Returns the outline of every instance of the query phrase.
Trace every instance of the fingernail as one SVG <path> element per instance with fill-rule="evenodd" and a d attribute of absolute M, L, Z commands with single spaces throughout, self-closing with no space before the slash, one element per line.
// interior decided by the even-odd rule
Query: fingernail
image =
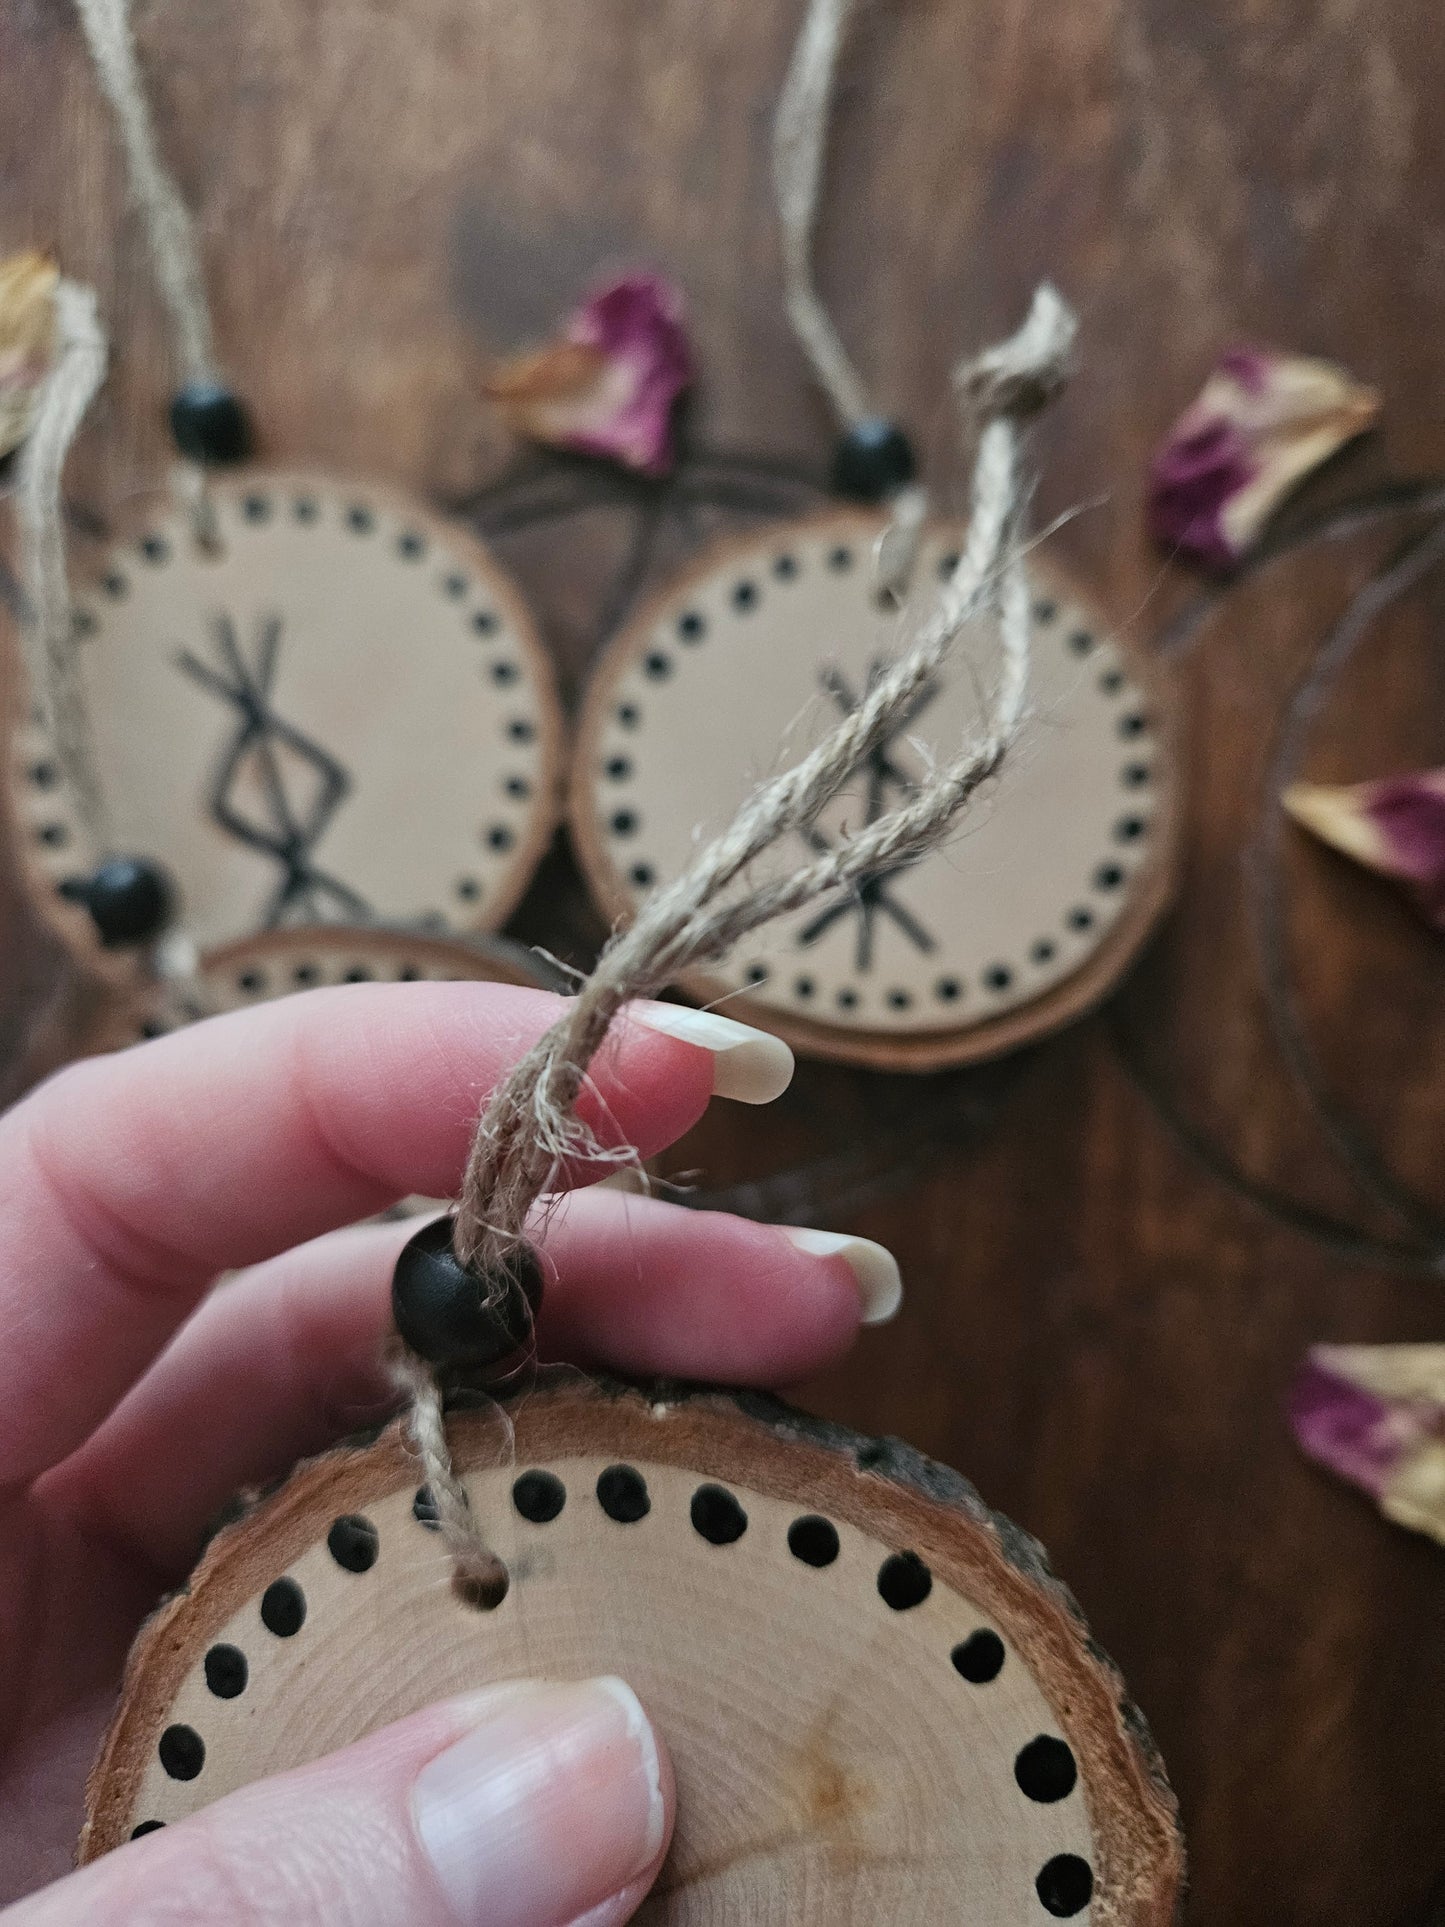
<path fill-rule="evenodd" d="M 659 1747 L 638 1697 L 618 1678 L 602 1678 L 577 1683 L 520 1682 L 475 1697 L 472 1730 L 424 1766 L 412 1790 L 417 1831 L 458 1923 L 486 1922 L 488 1927 L 545 1927 L 586 1914 L 648 1869 L 663 1845 L 666 1820 Z"/>
<path fill-rule="evenodd" d="M 863 1307 L 862 1322 L 868 1325 L 882 1324 L 894 1316 L 902 1301 L 902 1284 L 898 1263 L 890 1251 L 879 1243 L 852 1235 L 799 1227 L 779 1227 L 794 1246 L 814 1256 L 843 1258 L 854 1273 Z"/>
<path fill-rule="evenodd" d="M 713 1094 L 749 1104 L 765 1104 L 777 1098 L 790 1084 L 794 1068 L 793 1052 L 782 1039 L 719 1014 L 667 1003 L 643 1002 L 632 1007 L 637 1021 L 646 1027 L 709 1051 L 714 1059 Z"/>

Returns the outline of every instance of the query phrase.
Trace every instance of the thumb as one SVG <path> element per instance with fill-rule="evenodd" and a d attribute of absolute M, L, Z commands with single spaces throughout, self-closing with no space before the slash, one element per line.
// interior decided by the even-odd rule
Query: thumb
<path fill-rule="evenodd" d="M 156 1927 L 162 1922 L 205 1921 L 219 1927 L 550 1927 L 610 1927 L 630 1919 L 660 1866 L 672 1825 L 672 1777 L 666 1754 L 634 1692 L 617 1678 L 572 1683 L 512 1682 L 436 1705 L 323 1760 L 237 1791 L 180 1823 L 151 1832 L 5 1912 L 0 1927 Z"/>

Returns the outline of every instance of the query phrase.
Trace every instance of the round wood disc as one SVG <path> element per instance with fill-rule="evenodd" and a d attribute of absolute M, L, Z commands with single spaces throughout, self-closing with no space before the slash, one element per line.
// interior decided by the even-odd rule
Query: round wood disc
<path fill-rule="evenodd" d="M 485 934 L 468 942 L 429 938 L 407 930 L 318 926 L 262 934 L 211 950 L 202 957 L 197 987 L 154 981 L 109 998 L 80 1046 L 85 1054 L 122 1047 L 169 1032 L 201 1018 L 313 987 L 370 981 L 486 981 L 557 990 L 568 988 L 566 979 L 523 945 Z"/>
<path fill-rule="evenodd" d="M 92 721 L 110 848 L 160 859 L 178 882 L 184 929 L 204 949 L 267 929 L 318 923 L 408 922 L 440 932 L 497 926 L 519 898 L 555 824 L 563 732 L 549 665 L 521 596 L 486 550 L 462 530 L 373 485 L 259 472 L 215 481 L 216 548 L 199 545 L 187 508 L 171 496 L 149 502 L 93 568 L 75 565 L 80 675 Z M 86 870 L 95 859 L 54 755 L 34 726 L 18 732 L 13 765 L 20 831 L 35 865 L 51 886 Z M 85 919 L 65 916 L 73 938 Z"/>
<path fill-rule="evenodd" d="M 1011 759 L 942 849 L 910 868 L 871 879 L 853 896 L 812 906 L 756 933 L 722 965 L 682 986 L 776 1030 L 812 1053 L 919 1070 L 981 1057 L 1043 1034 L 1095 1002 L 1121 974 L 1168 899 L 1175 809 L 1165 703 L 1153 675 L 1051 568 L 1030 562 L 1035 589 L 1029 720 Z M 581 860 L 608 914 L 627 915 L 653 885 L 678 875 L 702 839 L 722 828 L 758 781 L 797 760 L 859 699 L 880 667 L 897 656 L 956 560 L 958 531 L 936 526 L 926 535 L 907 608 L 877 594 L 872 560 L 883 517 L 842 509 L 799 523 L 774 526 L 711 553 L 657 596 L 608 648 L 588 692 L 573 778 L 571 820 Z M 983 623 L 959 639 L 954 658 L 907 722 L 818 820 L 815 848 L 899 804 L 935 758 L 949 760 L 971 736 L 996 668 L 997 632 Z M 759 876 L 798 864 L 809 848 L 798 838 L 754 866 Z"/>
<path fill-rule="evenodd" d="M 1174 1919 L 1183 1875 L 1174 1803 L 1141 1721 L 1033 1541 L 989 1513 L 965 1482 L 898 1445 L 869 1442 L 755 1397 L 628 1391 L 550 1374 L 510 1408 L 515 1440 L 495 1410 L 455 1415 L 451 1441 L 473 1503 L 511 1574 L 507 1596 L 489 1613 L 458 1598 L 414 1462 L 395 1425 L 376 1442 L 315 1461 L 213 1541 L 188 1588 L 153 1617 L 131 1653 L 120 1706 L 89 1782 L 83 1861 L 259 1777 L 320 1756 L 440 1696 L 508 1677 L 620 1674 L 635 1686 L 665 1735 L 678 1773 L 678 1825 L 667 1867 L 639 1919 L 657 1922 L 1021 1926 L 1059 1918 L 1159 1927 Z"/>

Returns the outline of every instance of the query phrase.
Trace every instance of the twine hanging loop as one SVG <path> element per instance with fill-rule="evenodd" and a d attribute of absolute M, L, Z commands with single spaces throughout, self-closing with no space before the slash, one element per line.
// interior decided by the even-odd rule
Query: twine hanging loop
<path fill-rule="evenodd" d="M 916 861 L 941 843 L 978 787 L 998 773 L 1024 716 L 1031 614 L 1019 535 L 1026 494 L 1020 471 L 1022 417 L 1063 381 L 1075 332 L 1072 314 L 1053 289 L 1045 287 L 1016 336 L 956 371 L 956 385 L 969 399 L 978 427 L 969 530 L 958 563 L 908 648 L 875 683 L 863 702 L 800 762 L 763 783 L 680 876 L 645 899 L 630 927 L 615 934 L 565 1013 L 496 1088 L 478 1123 L 456 1209 L 453 1249 L 483 1296 L 501 1293 L 538 1201 L 560 1188 L 569 1160 L 607 1159 L 574 1112 L 591 1063 L 625 1002 L 658 993 L 687 969 L 719 959 L 750 931 L 835 889 L 855 887 L 871 873 Z M 750 867 L 788 835 L 808 830 L 869 754 L 892 734 L 970 621 L 991 616 L 999 634 L 999 670 L 979 734 L 899 806 L 792 869 L 753 882 Z M 423 1360 L 406 1354 L 400 1380 L 411 1401 L 411 1430 L 460 1584 L 493 1603 L 506 1589 L 506 1567 L 488 1543 L 446 1448 L 443 1388 Z"/>

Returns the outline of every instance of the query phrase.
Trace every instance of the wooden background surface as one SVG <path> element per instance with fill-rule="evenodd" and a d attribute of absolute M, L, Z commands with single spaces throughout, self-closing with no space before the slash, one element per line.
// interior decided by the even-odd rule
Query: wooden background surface
<path fill-rule="evenodd" d="M 1421 515 L 1402 510 L 1296 549 L 1217 601 L 1178 652 L 1193 745 L 1187 866 L 1179 912 L 1112 1010 L 1005 1067 L 919 1084 L 807 1066 L 774 1116 L 717 1112 L 675 1160 L 720 1187 L 783 1174 L 764 1201 L 886 1239 L 905 1263 L 905 1313 L 805 1401 L 866 1428 L 897 1431 L 956 1466 L 1046 1542 L 1151 1719 L 1181 1798 L 1193 1863 L 1192 1922 L 1408 1927 L 1444 1920 L 1445 1553 L 1395 1530 L 1296 1456 L 1281 1416 L 1285 1388 L 1307 1342 L 1445 1337 L 1441 1285 L 1312 1234 L 1214 1175 L 1178 1126 L 1313 1208 L 1401 1237 L 1339 1167 L 1271 1045 L 1242 895 L 1268 744 L 1290 686 L 1341 613 Z M 1314 490 L 1317 501 L 1445 467 L 1445 150 L 1437 130 L 1442 61 L 1431 0 L 1055 0 L 876 0 L 855 40 L 844 92 L 821 258 L 840 323 L 884 404 L 911 424 L 941 485 L 957 478 L 943 378 L 951 358 L 1013 321 L 1039 275 L 1053 275 L 1083 311 L 1082 371 L 1041 443 L 1043 512 L 1086 504 L 1055 545 L 1120 622 L 1156 642 L 1196 591 L 1147 550 L 1138 515 L 1146 454 L 1220 348 L 1243 335 L 1337 356 L 1385 392 L 1384 432 Z M 798 0 L 405 0 L 254 0 L 246 8 L 138 0 L 138 22 L 166 147 L 201 218 L 223 352 L 256 411 L 267 457 L 387 476 L 446 503 L 488 484 L 508 454 L 476 396 L 487 357 L 542 331 L 598 266 L 637 259 L 665 266 L 690 292 L 703 377 L 691 431 L 707 445 L 823 469 L 830 430 L 780 318 L 767 156 L 767 121 L 799 14 Z M 0 248 L 52 243 L 68 271 L 97 285 L 115 337 L 114 371 L 73 472 L 78 502 L 97 512 L 161 475 L 167 363 L 145 259 L 124 216 L 109 125 L 84 65 L 67 0 L 6 0 L 0 12 Z M 1390 897 L 1319 852 L 1287 844 L 1289 957 L 1323 1068 L 1395 1170 L 1431 1199 L 1416 1241 L 1441 1243 L 1445 1031 L 1440 950 Z M 1326 780 L 1445 760 L 1445 590 L 1427 570 L 1368 628 L 1311 741 L 1308 770 Z M 539 529 L 509 549 L 574 682 L 637 520 L 634 504 Z M 2 1042 L 12 1065 L 64 967 L 4 884 Z M 559 853 L 510 927 L 584 953 L 596 934 Z M 1119 1033 L 1170 1110 L 1173 1124 L 1120 1061 Z"/>

